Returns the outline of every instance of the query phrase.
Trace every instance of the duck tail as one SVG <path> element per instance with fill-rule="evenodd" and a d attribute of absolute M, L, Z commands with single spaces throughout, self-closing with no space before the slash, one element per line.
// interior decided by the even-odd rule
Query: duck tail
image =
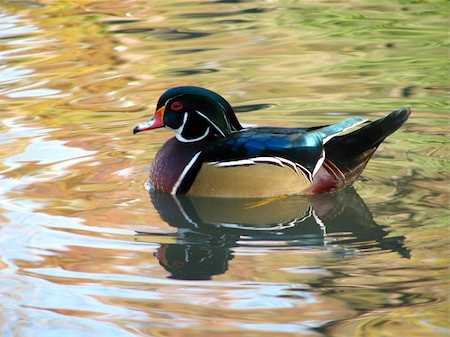
<path fill-rule="evenodd" d="M 377 148 L 384 140 L 387 137 L 401 127 L 408 118 L 411 112 L 410 108 L 402 108 L 391 113 L 385 117 L 370 123 L 361 128 L 350 133 L 332 138 L 325 145 L 326 160 L 325 164 L 337 177 L 341 175 L 342 179 L 339 187 L 344 187 L 349 185 L 356 180 Z M 340 171 L 338 175 L 333 171 L 337 170 Z"/>

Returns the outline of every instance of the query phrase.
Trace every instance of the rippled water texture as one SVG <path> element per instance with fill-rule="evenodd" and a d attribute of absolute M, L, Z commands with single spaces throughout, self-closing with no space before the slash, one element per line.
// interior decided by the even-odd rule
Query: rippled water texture
<path fill-rule="evenodd" d="M 9 337 L 116 336 L 448 336 L 449 259 L 448 204 L 448 67 L 448 4 L 444 1 L 353 1 L 349 2 L 249 1 L 24 1 L 0 2 L 0 335 Z M 402 106 L 411 106 L 413 113 L 407 124 L 382 145 L 353 189 L 312 198 L 296 197 L 273 200 L 239 200 L 227 201 L 185 198 L 147 192 L 144 186 L 149 163 L 171 132 L 162 130 L 132 136 L 132 127 L 153 113 L 156 101 L 165 88 L 187 84 L 204 86 L 222 93 L 235 107 L 243 124 L 306 126 L 338 121 L 359 114 L 373 119 Z"/>

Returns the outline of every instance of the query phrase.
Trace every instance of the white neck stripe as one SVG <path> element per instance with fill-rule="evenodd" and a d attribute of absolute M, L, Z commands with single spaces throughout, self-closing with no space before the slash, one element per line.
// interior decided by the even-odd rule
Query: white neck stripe
<path fill-rule="evenodd" d="M 208 121 L 206 122 L 209 122 L 224 138 L 225 136 L 225 135 L 219 127 L 213 122 L 204 114 L 201 112 L 197 110 L 195 111 L 202 117 Z"/>

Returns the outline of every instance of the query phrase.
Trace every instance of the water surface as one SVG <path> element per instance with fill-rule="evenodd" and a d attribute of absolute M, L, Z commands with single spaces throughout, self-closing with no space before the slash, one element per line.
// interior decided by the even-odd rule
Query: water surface
<path fill-rule="evenodd" d="M 442 1 L 359 1 L 350 3 L 281 1 L 140 1 L 87 1 L 80 2 L 20 1 L 0 4 L 0 199 L 0 330 L 2 336 L 263 336 L 443 336 L 449 335 L 448 307 L 448 167 L 448 45 L 447 3 Z M 335 122 L 357 114 L 374 119 L 405 105 L 414 111 L 409 121 L 382 145 L 353 189 L 316 197 L 294 197 L 277 200 L 237 200 L 229 202 L 151 194 L 145 189 L 147 168 L 160 145 L 173 135 L 163 129 L 133 137 L 131 128 L 151 115 L 161 92 L 175 85 L 200 85 L 219 92 L 231 102 L 243 123 L 260 125 L 305 126 Z"/>

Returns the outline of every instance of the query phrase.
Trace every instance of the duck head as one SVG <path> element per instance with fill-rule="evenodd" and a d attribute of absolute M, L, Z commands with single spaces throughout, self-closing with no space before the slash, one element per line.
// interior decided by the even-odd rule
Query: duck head
<path fill-rule="evenodd" d="M 174 130 L 176 133 L 176 138 L 182 142 L 191 142 L 200 141 L 209 137 L 225 137 L 229 134 L 242 129 L 230 104 L 222 97 L 214 92 L 203 88 L 190 86 L 183 86 L 170 89 L 161 96 L 157 104 L 156 111 L 153 117 L 148 121 L 138 125 L 133 130 L 133 134 L 143 131 L 164 127 Z"/>

